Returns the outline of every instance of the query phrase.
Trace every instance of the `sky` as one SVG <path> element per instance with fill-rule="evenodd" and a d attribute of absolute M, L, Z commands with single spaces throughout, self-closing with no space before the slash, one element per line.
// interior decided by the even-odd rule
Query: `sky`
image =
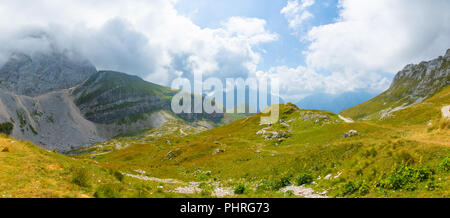
<path fill-rule="evenodd" d="M 284 100 L 295 102 L 309 95 L 319 93 L 338 94 L 359 90 L 378 94 L 388 88 L 394 75 L 408 64 L 432 59 L 444 54 L 450 46 L 450 0 L 382 0 L 372 1 L 350 0 L 129 0 L 14 0 L 0 0 L 0 64 L 5 62 L 12 52 L 31 53 L 48 49 L 50 44 L 65 49 L 74 49 L 93 62 L 98 69 L 116 70 L 139 76 L 151 82 L 169 86 L 174 79 L 180 77 L 191 78 L 195 72 L 202 72 L 204 76 L 221 78 L 238 77 L 278 78 L 281 84 L 280 95 Z"/>

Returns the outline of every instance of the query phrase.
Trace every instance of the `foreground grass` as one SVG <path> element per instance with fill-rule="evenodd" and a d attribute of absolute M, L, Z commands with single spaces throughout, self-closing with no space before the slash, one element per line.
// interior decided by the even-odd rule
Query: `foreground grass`
<path fill-rule="evenodd" d="M 105 168 L 97 165 L 94 161 L 90 160 L 76 159 L 46 150 L 38 147 L 29 142 L 20 141 L 1 134 L 0 139 L 0 198 L 80 198 L 103 197 L 109 198 L 120 197 L 154 197 L 158 198 L 171 197 L 190 197 L 187 195 L 172 193 L 166 193 L 158 188 L 161 184 L 154 182 L 145 182 L 126 177 L 116 170 Z"/>

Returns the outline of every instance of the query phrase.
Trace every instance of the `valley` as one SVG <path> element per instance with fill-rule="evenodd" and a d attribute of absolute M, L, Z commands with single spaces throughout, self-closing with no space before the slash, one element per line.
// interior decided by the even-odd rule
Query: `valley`
<path fill-rule="evenodd" d="M 409 65 L 397 75 L 390 89 L 375 98 L 337 114 L 326 111 L 302 109 L 292 103 L 280 104 L 279 122 L 261 125 L 261 117 L 268 115 L 264 110 L 257 114 L 174 114 L 168 105 L 175 91 L 123 73 L 108 71 L 94 72 L 81 83 L 72 87 L 59 88 L 36 96 L 25 96 L 26 92 L 15 93 L 20 87 L 14 87 L 15 81 L 0 91 L 0 117 L 3 123 L 11 123 L 12 129 L 5 125 L 0 138 L 0 197 L 161 198 L 181 197 L 204 198 L 224 197 L 253 198 L 257 197 L 270 198 L 355 198 L 387 198 L 450 197 L 450 121 L 448 117 L 450 101 L 449 69 L 450 49 L 444 57 L 417 65 Z"/>

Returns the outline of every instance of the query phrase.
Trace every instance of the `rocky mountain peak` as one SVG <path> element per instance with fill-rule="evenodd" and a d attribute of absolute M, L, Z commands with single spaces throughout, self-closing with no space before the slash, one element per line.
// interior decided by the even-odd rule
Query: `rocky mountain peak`
<path fill-rule="evenodd" d="M 78 55 L 76 52 L 67 50 L 58 50 L 53 48 L 49 51 L 43 52 L 34 52 L 33 54 L 13 53 L 8 60 L 0 69 L 0 89 L 12 92 L 17 94 L 29 96 L 38 96 L 49 92 L 73 87 L 81 83 L 97 72 L 96 68 L 87 60 Z"/>
<path fill-rule="evenodd" d="M 446 58 L 450 58 L 450 49 L 448 49 L 444 57 Z"/>
<path fill-rule="evenodd" d="M 440 57 L 429 61 L 424 61 L 418 64 L 408 64 L 403 70 L 398 73 L 394 79 L 390 89 L 388 92 L 396 92 L 399 90 L 403 90 L 402 95 L 398 95 L 399 98 L 407 98 L 410 100 L 414 101 L 428 97 L 440 90 L 448 85 L 450 78 L 450 48 L 444 57 Z"/>

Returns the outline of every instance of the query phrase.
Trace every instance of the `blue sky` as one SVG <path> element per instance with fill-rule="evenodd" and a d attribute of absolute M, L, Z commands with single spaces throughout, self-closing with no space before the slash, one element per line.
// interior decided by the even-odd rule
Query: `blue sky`
<path fill-rule="evenodd" d="M 285 65 L 291 67 L 295 67 L 300 64 L 305 65 L 305 59 L 302 51 L 306 50 L 308 43 L 299 39 L 304 32 L 297 35 L 288 27 L 288 23 L 285 18 L 280 12 L 286 5 L 288 1 L 284 0 L 228 0 L 224 1 L 204 0 L 179 0 L 175 6 L 180 13 L 191 18 L 196 24 L 204 28 L 216 28 L 220 26 L 220 23 L 231 17 L 237 16 L 244 17 L 253 17 L 266 20 L 267 24 L 267 29 L 278 34 L 280 38 L 276 41 L 259 46 L 266 52 L 262 52 L 263 60 L 260 64 L 261 70 L 269 70 L 270 66 Z M 313 5 L 309 10 L 315 15 L 314 19 L 310 20 L 307 25 L 309 27 L 331 23 L 337 18 L 338 14 L 337 6 L 338 0 L 324 0 L 317 4 Z"/>

